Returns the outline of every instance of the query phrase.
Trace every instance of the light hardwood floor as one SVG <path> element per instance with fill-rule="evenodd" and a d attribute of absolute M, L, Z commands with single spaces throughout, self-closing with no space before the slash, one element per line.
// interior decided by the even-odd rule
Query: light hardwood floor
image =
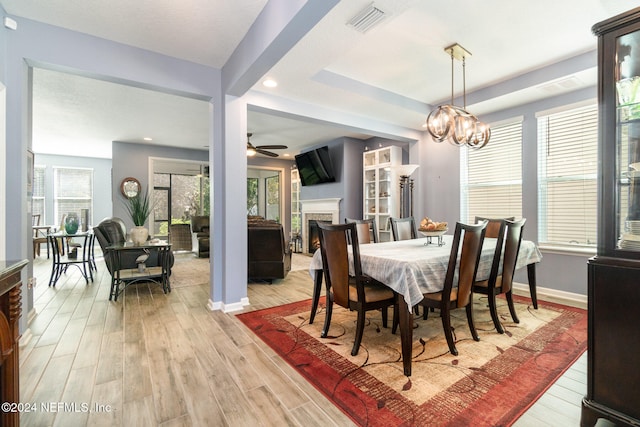
<path fill-rule="evenodd" d="M 143 284 L 129 287 L 117 302 L 108 302 L 110 278 L 102 259 L 97 259 L 98 271 L 94 282 L 87 285 L 77 271 L 69 271 L 54 288 L 47 288 L 51 262 L 42 256 L 34 261 L 36 315 L 29 324 L 33 336 L 21 350 L 21 401 L 37 403 L 38 412 L 22 413 L 21 426 L 119 426 L 209 426 L 288 425 L 303 426 L 354 425 L 347 417 L 231 314 L 207 310 L 208 286 L 177 287 L 166 297 L 157 285 Z M 579 426 L 580 402 L 586 390 L 586 360 L 584 356 L 515 424 L 519 426 Z M 275 283 L 250 285 L 248 292 L 252 310 L 311 298 L 311 288 L 308 284 L 281 286 Z M 43 402 L 52 403 L 48 411 L 40 410 Z M 295 266 L 306 261 L 298 258 Z"/>

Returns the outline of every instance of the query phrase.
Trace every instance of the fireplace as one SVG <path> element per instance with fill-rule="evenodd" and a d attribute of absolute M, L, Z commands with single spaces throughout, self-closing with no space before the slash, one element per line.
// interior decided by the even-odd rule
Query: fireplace
<path fill-rule="evenodd" d="M 308 221 L 308 227 L 309 231 L 308 236 L 308 247 L 307 249 L 308 253 L 313 253 L 320 247 L 319 234 L 319 230 L 318 223 L 332 224 L 332 220 L 312 220 L 314 219 Z"/>
<path fill-rule="evenodd" d="M 303 253 L 309 254 L 313 254 L 318 247 L 318 242 L 314 243 L 310 240 L 318 241 L 317 232 L 313 239 L 310 239 L 310 221 L 333 223 L 336 224 L 340 222 L 339 209 L 340 198 L 333 198 L 331 199 L 313 199 L 301 200 L 302 226 L 301 230 L 302 234 L 302 247 Z"/>

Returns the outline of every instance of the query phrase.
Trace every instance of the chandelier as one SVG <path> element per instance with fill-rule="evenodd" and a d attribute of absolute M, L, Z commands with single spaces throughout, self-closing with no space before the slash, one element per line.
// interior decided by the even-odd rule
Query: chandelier
<path fill-rule="evenodd" d="M 451 104 L 443 105 L 439 106 L 429 114 L 426 123 L 428 131 L 435 140 L 439 142 L 446 140 L 452 144 L 458 146 L 462 146 L 466 145 L 472 148 L 478 149 L 484 147 L 489 141 L 491 134 L 489 126 L 484 123 L 479 121 L 474 115 L 466 111 L 466 86 L 465 63 L 466 56 L 471 56 L 471 53 L 457 43 L 444 49 L 446 53 L 450 55 L 451 59 Z M 463 81 L 463 108 L 455 106 L 453 102 L 454 98 L 454 59 L 462 61 Z"/>

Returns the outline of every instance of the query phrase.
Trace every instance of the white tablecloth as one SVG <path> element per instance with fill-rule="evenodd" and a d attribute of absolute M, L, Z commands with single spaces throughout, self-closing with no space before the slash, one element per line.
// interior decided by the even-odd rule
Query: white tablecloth
<path fill-rule="evenodd" d="M 444 235 L 444 246 L 437 246 L 436 239 L 432 239 L 434 244 L 427 244 L 428 238 L 422 238 L 409 240 L 360 245 L 360 254 L 363 273 L 385 284 L 403 296 L 410 308 L 423 299 L 423 293 L 428 293 L 442 291 L 453 239 L 453 235 Z M 477 280 L 483 280 L 489 277 L 496 244 L 496 238 L 485 238 L 480 262 L 477 275 Z M 542 255 L 536 245 L 531 241 L 522 240 L 516 270 L 529 264 L 538 262 L 542 259 Z M 316 270 L 322 270 L 322 261 L 320 249 L 314 253 L 310 266 L 310 275 L 315 278 Z"/>

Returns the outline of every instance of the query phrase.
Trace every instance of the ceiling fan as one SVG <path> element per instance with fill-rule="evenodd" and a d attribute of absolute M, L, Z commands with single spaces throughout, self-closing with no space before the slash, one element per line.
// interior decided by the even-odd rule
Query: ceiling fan
<path fill-rule="evenodd" d="M 278 154 L 266 150 L 281 149 L 287 149 L 288 147 L 284 145 L 267 145 L 253 146 L 250 141 L 250 137 L 252 136 L 252 133 L 247 133 L 247 156 L 251 157 L 258 153 L 268 156 L 273 157 L 278 157 Z"/>

